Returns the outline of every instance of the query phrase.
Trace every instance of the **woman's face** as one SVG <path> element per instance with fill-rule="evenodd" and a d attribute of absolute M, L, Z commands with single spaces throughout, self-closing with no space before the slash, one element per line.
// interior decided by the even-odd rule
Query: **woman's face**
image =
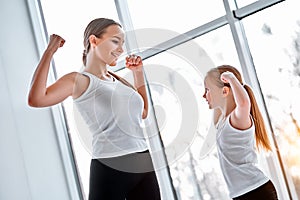
<path fill-rule="evenodd" d="M 207 76 L 204 81 L 205 91 L 203 95 L 203 98 L 205 98 L 209 106 L 209 109 L 213 109 L 219 107 L 221 105 L 220 103 L 222 91 L 222 88 L 217 87 L 212 78 Z"/>
<path fill-rule="evenodd" d="M 107 26 L 105 33 L 100 37 L 102 38 L 98 38 L 99 42 L 96 47 L 97 50 L 96 53 L 100 60 L 107 64 L 111 66 L 115 66 L 117 63 L 117 61 L 120 56 L 124 51 L 123 49 L 124 39 L 124 33 L 122 29 L 117 25 L 112 25 L 108 27 Z"/>

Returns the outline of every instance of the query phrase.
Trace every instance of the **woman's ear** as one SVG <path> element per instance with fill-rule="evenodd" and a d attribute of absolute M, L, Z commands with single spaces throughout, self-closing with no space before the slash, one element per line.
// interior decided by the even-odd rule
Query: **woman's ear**
<path fill-rule="evenodd" d="M 91 47 L 94 47 L 98 45 L 98 41 L 99 39 L 94 35 L 90 35 L 89 38 L 89 40 Z"/>

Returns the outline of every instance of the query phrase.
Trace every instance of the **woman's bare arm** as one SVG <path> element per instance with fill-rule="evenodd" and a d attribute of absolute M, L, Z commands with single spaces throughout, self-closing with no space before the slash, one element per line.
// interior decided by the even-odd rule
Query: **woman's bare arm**
<path fill-rule="evenodd" d="M 41 59 L 33 76 L 31 86 L 28 97 L 28 104 L 33 107 L 42 107 L 54 105 L 61 102 L 69 96 L 72 95 L 73 87 L 76 75 L 75 71 L 62 77 L 53 84 L 47 88 L 47 79 L 49 71 L 51 61 L 57 49 L 63 46 L 65 42 L 65 40 L 59 36 L 54 34 L 50 36 L 50 40 L 48 45 Z"/>
<path fill-rule="evenodd" d="M 148 114 L 148 102 L 147 91 L 146 89 L 144 76 L 142 66 L 143 68 L 143 65 L 141 57 L 137 56 L 130 56 L 126 58 L 126 67 L 132 70 L 134 78 L 134 84 L 137 89 L 138 93 L 142 96 L 144 103 L 144 108 L 143 110 L 142 117 L 144 120 L 147 116 Z"/>

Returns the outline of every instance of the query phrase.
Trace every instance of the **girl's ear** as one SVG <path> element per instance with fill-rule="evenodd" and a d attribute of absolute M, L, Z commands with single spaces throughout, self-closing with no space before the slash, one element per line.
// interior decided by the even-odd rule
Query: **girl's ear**
<path fill-rule="evenodd" d="M 230 91 L 230 88 L 226 86 L 225 85 L 222 89 L 222 93 L 225 98 L 229 93 Z"/>

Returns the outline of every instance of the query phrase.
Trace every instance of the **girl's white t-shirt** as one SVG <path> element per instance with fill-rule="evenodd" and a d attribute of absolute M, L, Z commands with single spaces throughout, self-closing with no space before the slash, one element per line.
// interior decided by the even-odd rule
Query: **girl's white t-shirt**
<path fill-rule="evenodd" d="M 257 188 L 265 183 L 269 180 L 264 174 L 257 166 L 257 157 L 255 149 L 255 127 L 252 119 L 252 125 L 249 129 L 245 130 L 239 130 L 231 126 L 230 121 L 230 115 L 224 119 L 224 122 L 217 127 L 217 147 L 219 160 L 222 172 L 229 191 L 229 194 L 231 198 L 237 197 L 253 190 Z"/>
<path fill-rule="evenodd" d="M 120 156 L 136 152 L 144 151 L 148 149 L 147 144 L 142 127 L 142 120 L 143 100 L 139 93 L 115 79 L 114 81 L 105 81 L 88 72 L 81 73 L 88 76 L 90 81 L 87 90 L 79 97 L 73 100 L 77 109 L 86 123 L 92 135 L 92 158 L 104 158 Z"/>

